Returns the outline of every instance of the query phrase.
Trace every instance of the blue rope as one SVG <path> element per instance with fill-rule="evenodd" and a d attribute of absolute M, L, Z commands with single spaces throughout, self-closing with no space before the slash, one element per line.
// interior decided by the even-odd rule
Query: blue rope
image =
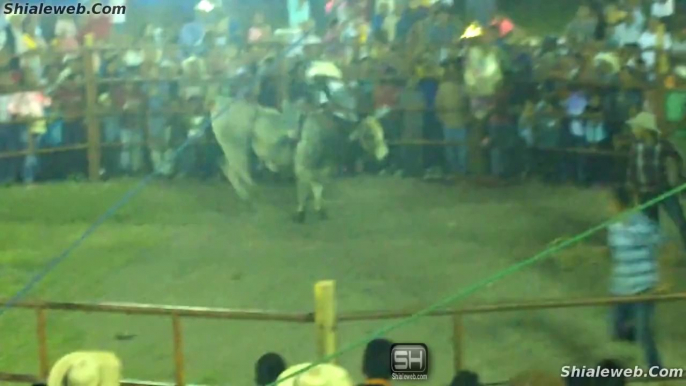
<path fill-rule="evenodd" d="M 83 234 L 61 253 L 52 259 L 34 276 L 29 280 L 27 284 L 8 300 L 0 306 L 0 316 L 19 302 L 29 293 L 46 277 L 71 255 L 72 252 L 82 245 L 85 240 L 89 237 L 104 223 L 109 219 L 121 208 L 127 204 L 147 186 L 157 175 L 159 171 L 154 171 L 145 177 L 131 189 L 125 193 L 123 197 L 108 209 L 91 225 L 87 229 Z M 290 44 L 281 52 L 277 55 L 271 65 L 272 67 L 276 66 L 283 57 L 297 46 L 302 43 L 308 34 L 304 34 L 300 38 Z M 216 113 L 214 117 L 205 121 L 202 130 L 200 137 L 206 133 L 212 121 L 228 111 L 231 105 L 228 106 Z M 172 160 L 174 160 L 198 137 L 188 137 L 181 146 L 174 151 Z M 251 82 L 251 86 L 255 87 L 258 77 Z"/>

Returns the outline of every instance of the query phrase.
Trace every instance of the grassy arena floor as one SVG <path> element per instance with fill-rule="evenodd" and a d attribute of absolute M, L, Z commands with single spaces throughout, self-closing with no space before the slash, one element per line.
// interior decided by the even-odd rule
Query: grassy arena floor
<path fill-rule="evenodd" d="M 154 183 L 83 244 L 33 292 L 29 297 L 61 301 L 108 301 L 305 311 L 312 310 L 312 285 L 319 279 L 337 280 L 339 311 L 395 309 L 426 305 L 537 252 L 558 236 L 569 236 L 603 220 L 607 204 L 602 191 L 552 187 L 535 184 L 492 189 L 462 184 L 446 186 L 417 181 L 367 177 L 339 181 L 328 191 L 332 220 L 299 226 L 288 221 L 295 194 L 288 185 L 262 188 L 259 209 L 251 210 L 239 202 L 227 184 L 190 182 Z M 614 349 L 625 355 L 637 354 L 608 342 L 606 309 L 568 310 L 472 316 L 467 319 L 466 363 L 490 380 L 501 380 L 523 368 L 534 365 L 551 370 L 568 363 L 589 364 Z M 99 184 L 55 184 L 31 188 L 18 187 L 1 189 L 0 224 L 0 297 L 7 297 L 20 288 L 42 265 L 80 235 L 95 218 L 133 186 L 134 181 L 116 181 Z M 313 327 L 262 322 L 189 321 L 185 323 L 189 378 L 193 381 L 250 384 L 253 360 L 268 349 L 283 352 L 292 363 L 312 359 L 314 351 Z M 160 318 L 53 313 L 49 315 L 50 353 L 53 359 L 71 350 L 86 348 L 111 349 L 121 354 L 129 378 L 172 379 L 170 321 Z M 608 258 L 597 249 L 603 239 L 601 235 L 558 259 L 546 261 L 506 279 L 466 300 L 464 304 L 492 301 L 605 295 Z M 14 309 L 0 318 L 0 369 L 36 373 L 33 314 Z M 444 384 L 450 377 L 450 320 L 440 318 L 422 320 L 389 335 L 395 340 L 427 342 L 433 354 L 432 385 Z M 667 365 L 686 367 L 684 305 L 672 304 L 658 308 L 658 332 Z M 383 324 L 370 322 L 341 325 L 339 339 L 347 344 Z M 360 350 L 344 356 L 340 362 L 354 371 L 359 367 Z M 117 341 L 114 336 L 124 332 L 137 335 L 130 341 Z"/>

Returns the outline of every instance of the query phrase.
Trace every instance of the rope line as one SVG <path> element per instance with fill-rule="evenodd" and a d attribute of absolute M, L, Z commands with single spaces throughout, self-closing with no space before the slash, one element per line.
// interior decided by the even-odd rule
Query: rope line
<path fill-rule="evenodd" d="M 448 296 L 405 318 L 400 319 L 374 331 L 361 339 L 344 346 L 335 352 L 315 361 L 308 366 L 288 376 L 269 385 L 273 386 L 304 373 L 320 364 L 326 363 L 338 357 L 355 349 L 364 347 L 369 341 L 382 337 L 390 332 L 410 324 L 427 315 L 451 304 L 463 300 L 476 292 L 489 286 L 542 260 L 561 250 L 577 243 L 585 239 L 631 213 L 635 213 L 658 203 L 663 200 L 686 190 L 686 183 L 685 183 L 669 191 L 642 204 L 636 206 L 580 233 L 548 248 L 527 259 L 512 265 L 472 284 Z"/>

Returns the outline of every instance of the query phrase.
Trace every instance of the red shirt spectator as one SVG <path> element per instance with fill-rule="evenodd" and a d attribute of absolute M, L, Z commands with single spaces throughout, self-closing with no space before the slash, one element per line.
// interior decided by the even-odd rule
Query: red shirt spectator
<path fill-rule="evenodd" d="M 85 24 L 82 28 L 79 34 L 79 40 L 83 42 L 85 36 L 92 33 L 95 42 L 108 40 L 111 32 L 112 24 L 111 17 L 108 15 L 91 15 L 88 19 Z"/>
<path fill-rule="evenodd" d="M 384 107 L 393 107 L 397 104 L 400 92 L 400 89 L 394 85 L 389 83 L 382 83 L 375 87 L 374 92 L 374 108 L 377 109 Z"/>

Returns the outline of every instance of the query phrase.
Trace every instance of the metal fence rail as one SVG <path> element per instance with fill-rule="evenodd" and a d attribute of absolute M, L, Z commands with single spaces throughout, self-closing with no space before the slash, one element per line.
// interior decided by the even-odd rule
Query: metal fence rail
<path fill-rule="evenodd" d="M 191 385 L 186 382 L 183 327 L 182 318 L 195 319 L 249 320 L 257 322 L 275 321 L 292 323 L 315 324 L 317 346 L 327 345 L 327 334 L 335 335 L 335 324 L 360 321 L 383 320 L 403 318 L 415 314 L 418 310 L 344 312 L 335 315 L 332 325 L 323 327 L 320 322 L 328 307 L 317 300 L 314 312 L 281 312 L 277 311 L 175 306 L 123 303 L 84 303 L 31 301 L 15 304 L 16 308 L 34 310 L 36 318 L 36 337 L 38 345 L 39 375 L 21 374 L 0 371 L 0 381 L 8 381 L 22 383 L 37 383 L 46 378 L 49 372 L 50 364 L 47 342 L 48 337 L 47 318 L 47 311 L 61 311 L 91 313 L 125 314 L 135 316 L 162 316 L 170 319 L 173 348 L 175 384 L 180 386 Z M 618 304 L 645 301 L 664 303 L 686 300 L 686 292 L 628 297 L 608 297 L 573 299 L 556 299 L 476 305 L 452 309 L 437 310 L 427 315 L 433 317 L 444 317 L 448 316 L 452 318 L 452 337 L 453 367 L 456 372 L 464 368 L 464 354 L 463 345 L 466 336 L 464 330 L 464 317 L 475 314 L 572 308 L 608 306 Z M 143 381 L 127 381 L 123 383 L 135 386 L 153 386 L 161 383 Z M 325 348 L 320 347 L 319 353 L 326 352 Z M 636 379 L 642 383 L 646 379 Z"/>

